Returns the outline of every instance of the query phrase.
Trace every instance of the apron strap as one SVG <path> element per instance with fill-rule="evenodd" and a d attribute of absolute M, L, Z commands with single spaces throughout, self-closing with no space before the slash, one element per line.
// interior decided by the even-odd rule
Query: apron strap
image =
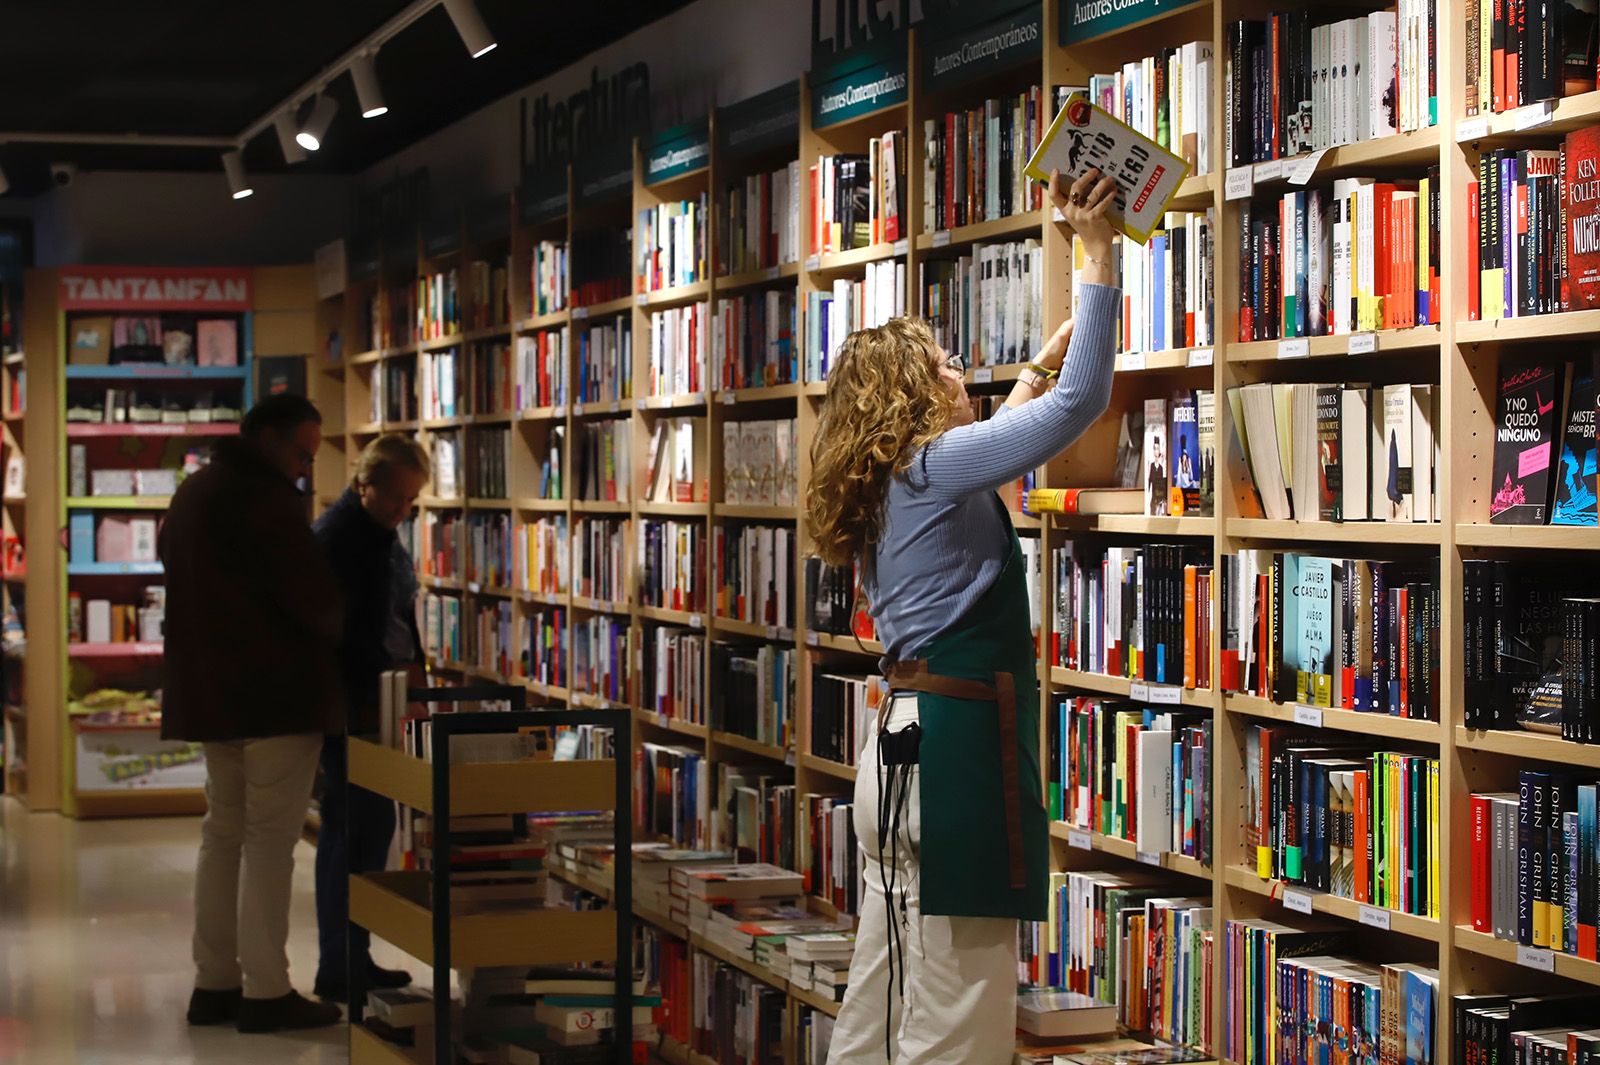
<path fill-rule="evenodd" d="M 1006 826 L 1011 887 L 1019 890 L 1025 887 L 1025 872 L 1021 825 L 1020 774 L 1017 741 L 1017 718 L 1014 679 L 1010 673 L 1002 671 L 994 673 L 994 684 L 974 680 L 931 673 L 925 659 L 896 661 L 886 667 L 885 674 L 890 690 L 909 690 L 966 700 L 997 703 L 999 717 L 1002 794 Z"/>

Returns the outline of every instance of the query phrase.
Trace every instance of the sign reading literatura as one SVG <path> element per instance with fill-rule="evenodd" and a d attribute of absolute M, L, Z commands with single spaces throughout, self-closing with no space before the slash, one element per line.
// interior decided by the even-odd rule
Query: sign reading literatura
<path fill-rule="evenodd" d="M 677 177 L 709 165 L 710 143 L 709 124 L 705 118 L 655 133 L 645 141 L 643 151 L 646 183 L 651 184 Z"/>
<path fill-rule="evenodd" d="M 1199 0 L 1061 0 L 1060 35 L 1062 44 L 1073 44 L 1195 4 Z"/>
<path fill-rule="evenodd" d="M 204 311 L 227 312 L 252 310 L 251 273 L 248 268 L 201 267 L 181 268 L 107 266 L 76 266 L 61 269 L 58 305 L 62 311 L 100 310 L 111 311 Z"/>
<path fill-rule="evenodd" d="M 603 78 L 597 67 L 591 69 L 589 85 L 565 98 L 552 101 L 547 93 L 521 100 L 521 161 L 525 170 L 542 171 L 580 159 L 598 146 L 618 140 L 631 141 L 633 134 L 647 128 L 649 117 L 649 68 L 645 62 L 636 62 Z"/>
<path fill-rule="evenodd" d="M 922 56 L 921 74 L 927 84 L 940 88 L 950 87 L 1001 70 L 1026 63 L 1038 63 L 1042 55 L 1042 6 L 1034 1 L 981 25 L 941 33 L 927 48 L 919 49 Z M 939 31 L 929 20 L 927 32 L 931 34 Z"/>

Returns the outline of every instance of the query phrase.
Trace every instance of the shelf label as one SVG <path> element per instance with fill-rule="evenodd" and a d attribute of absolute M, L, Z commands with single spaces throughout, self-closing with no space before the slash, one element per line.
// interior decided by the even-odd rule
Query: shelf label
<path fill-rule="evenodd" d="M 704 621 L 702 615 L 698 613 L 692 613 L 689 618 L 689 626 L 697 628 L 703 627 Z"/>
<path fill-rule="evenodd" d="M 616 400 L 610 402 L 608 409 L 610 413 L 619 413 L 621 408 L 620 401 L 614 401 Z"/>
<path fill-rule="evenodd" d="M 646 410 L 648 405 L 646 398 L 638 398 L 635 402 L 635 409 L 641 411 Z"/>
<path fill-rule="evenodd" d="M 1550 949 L 1521 945 L 1517 947 L 1516 964 L 1549 973 L 1554 971 L 1554 953 Z"/>
<path fill-rule="evenodd" d="M 1188 367 L 1208 367 L 1213 365 L 1214 355 L 1212 348 L 1193 349 L 1189 353 L 1187 363 Z"/>
<path fill-rule="evenodd" d="M 1062 223 L 1066 221 L 1065 215 L 1059 207 L 1052 207 L 1051 221 L 1057 223 Z"/>
<path fill-rule="evenodd" d="M 1161 857 L 1160 852 L 1136 851 L 1135 858 L 1140 863 L 1155 866 L 1161 866 Z"/>
<path fill-rule="evenodd" d="M 648 293 L 640 293 L 636 295 L 635 305 L 638 307 L 644 307 L 648 305 L 649 301 Z"/>
<path fill-rule="evenodd" d="M 817 271 L 820 267 L 820 255 L 813 254 L 807 257 L 804 263 L 805 270 L 810 271 Z"/>
<path fill-rule="evenodd" d="M 939 229 L 934 232 L 932 236 L 932 248 L 942 248 L 947 247 L 950 243 L 950 233 L 948 229 Z"/>
<path fill-rule="evenodd" d="M 568 412 L 565 404 L 561 404 L 553 407 L 552 410 L 552 416 L 556 418 L 564 418 Z"/>
<path fill-rule="evenodd" d="M 792 628 L 780 626 L 777 629 L 777 638 L 781 640 L 788 641 L 793 640 L 794 636 Z"/>
<path fill-rule="evenodd" d="M 1288 170 L 1288 180 L 1291 185 L 1304 186 L 1309 182 L 1321 160 L 1329 149 L 1325 147 L 1317 150 L 1308 155 L 1295 159 Z"/>
<path fill-rule="evenodd" d="M 1226 172 L 1224 185 L 1225 199 L 1229 201 L 1248 198 L 1253 193 L 1254 171 L 1250 165 L 1245 166 L 1228 168 Z"/>
<path fill-rule="evenodd" d="M 909 241 L 905 238 L 894 241 L 893 248 L 893 255 L 897 257 L 906 255 L 909 251 Z"/>
<path fill-rule="evenodd" d="M 1518 132 L 1548 125 L 1553 119 L 1553 100 L 1544 100 L 1519 108 L 1514 119 L 1514 127 Z"/>
<path fill-rule="evenodd" d="M 1364 926 L 1386 931 L 1391 930 L 1390 910 L 1363 904 L 1359 908 L 1359 924 Z"/>
<path fill-rule="evenodd" d="M 1374 353 L 1377 349 L 1377 334 L 1369 331 L 1350 334 L 1347 353 L 1352 355 Z"/>
<path fill-rule="evenodd" d="M 1294 707 L 1293 719 L 1296 724 L 1317 728 L 1323 727 L 1323 710 L 1319 707 L 1296 703 Z"/>
<path fill-rule="evenodd" d="M 1130 352 L 1122 354 L 1118 370 L 1124 372 L 1135 372 L 1145 370 L 1147 365 L 1146 353 L 1142 352 Z"/>
<path fill-rule="evenodd" d="M 796 765 L 796 756 L 794 751 L 789 750 L 785 752 L 784 762 L 786 766 L 792 767 Z"/>
<path fill-rule="evenodd" d="M 771 266 L 766 269 L 764 273 L 764 280 L 770 281 L 778 279 L 781 275 L 781 266 Z"/>
<path fill-rule="evenodd" d="M 1138 681 L 1130 682 L 1129 699 L 1136 701 L 1148 701 L 1150 696 L 1150 691 L 1149 687 L 1146 683 Z"/>
<path fill-rule="evenodd" d="M 1092 838 L 1090 833 L 1086 830 L 1078 828 L 1071 828 L 1068 832 L 1068 844 L 1075 849 L 1092 850 Z"/>
<path fill-rule="evenodd" d="M 779 637 L 779 631 L 777 625 L 768 625 L 766 628 L 766 638 L 769 640 L 777 640 Z"/>
<path fill-rule="evenodd" d="M 481 587 L 479 583 L 475 581 L 467 583 L 466 587 L 468 592 L 472 594 L 479 594 L 481 591 Z"/>
<path fill-rule="evenodd" d="M 1277 159 L 1255 163 L 1253 169 L 1254 181 L 1258 183 L 1275 180 L 1283 177 L 1285 160 L 1281 159 Z"/>
<path fill-rule="evenodd" d="M 1489 131 L 1489 119 L 1486 115 L 1465 120 L 1457 124 L 1456 131 L 1456 138 L 1458 142 L 1463 142 L 1479 140 L 1486 136 Z"/>
<path fill-rule="evenodd" d="M 574 319 L 581 320 L 586 320 L 589 316 L 589 310 L 587 306 L 579 306 L 573 308 L 571 314 Z"/>
<path fill-rule="evenodd" d="M 819 635 L 816 631 L 807 631 L 805 638 L 806 645 L 814 647 L 818 646 L 820 642 Z"/>
<path fill-rule="evenodd" d="M 732 405 L 736 402 L 736 398 L 734 392 L 730 391 L 725 391 L 721 393 L 721 400 L 724 405 Z"/>
<path fill-rule="evenodd" d="M 1283 904 L 1286 909 L 1310 916 L 1313 912 L 1313 900 L 1310 893 L 1295 889 L 1289 888 L 1284 890 L 1283 899 Z"/>
<path fill-rule="evenodd" d="M 1154 705 L 1177 705 L 1181 703 L 1182 688 L 1171 685 L 1150 685 L 1148 695 L 1148 701 Z"/>
<path fill-rule="evenodd" d="M 1309 353 L 1309 343 L 1308 338 L 1293 338 L 1279 341 L 1277 349 L 1277 358 L 1281 360 L 1307 357 Z"/>
<path fill-rule="evenodd" d="M 973 370 L 973 379 L 974 383 L 988 383 L 993 381 L 993 371 L 992 367 L 981 367 Z"/>

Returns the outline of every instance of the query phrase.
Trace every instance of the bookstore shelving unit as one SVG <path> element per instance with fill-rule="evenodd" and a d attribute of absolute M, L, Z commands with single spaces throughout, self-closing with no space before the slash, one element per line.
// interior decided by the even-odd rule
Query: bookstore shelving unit
<path fill-rule="evenodd" d="M 6 470 L 6 480 L 0 488 L 0 612 L 13 612 L 26 623 L 26 561 L 24 551 L 26 540 L 26 417 L 27 393 L 24 349 L 13 345 L 0 347 L 0 453 L 0 469 Z M 28 800 L 27 715 L 25 708 L 25 660 L 20 648 L 7 647 L 5 661 L 0 664 L 0 793 Z M 22 473 L 20 483 L 13 483 L 13 470 Z M 0 293 L 0 299 L 9 302 L 10 291 Z"/>
<path fill-rule="evenodd" d="M 1045 700 L 1075 692 L 1208 708 L 1215 717 L 1214 865 L 1171 854 L 1143 855 L 1126 842 L 1057 823 L 1052 832 L 1054 869 L 1065 870 L 1159 868 L 1179 892 L 1210 895 L 1216 923 L 1259 916 L 1296 924 L 1295 906 L 1351 926 L 1370 960 L 1417 960 L 1440 969 L 1440 1010 L 1456 994 L 1568 983 L 1600 985 L 1600 965 L 1557 954 L 1549 975 L 1539 955 L 1470 931 L 1467 877 L 1446 875 L 1437 919 L 1386 911 L 1261 880 L 1247 864 L 1235 796 L 1243 796 L 1245 729 L 1264 720 L 1365 737 L 1440 758 L 1440 869 L 1467 868 L 1469 794 L 1503 785 L 1518 763 L 1600 768 L 1600 756 L 1590 747 L 1530 733 L 1468 731 L 1462 717 L 1462 559 L 1527 557 L 1537 551 L 1587 566 L 1600 543 L 1596 528 L 1499 527 L 1488 523 L 1494 385 L 1500 353 L 1540 343 L 1589 346 L 1600 333 L 1600 311 L 1480 323 L 1467 321 L 1467 217 L 1464 192 L 1480 148 L 1536 142 L 1600 121 L 1600 92 L 1560 100 L 1533 130 L 1512 114 L 1475 118 L 1464 115 L 1465 9 L 1460 2 L 1439 4 L 1439 125 L 1331 150 L 1316 163 L 1311 180 L 1441 169 L 1442 317 L 1438 325 L 1291 341 L 1237 342 L 1239 188 L 1268 195 L 1292 188 L 1284 161 L 1228 169 L 1222 156 L 1223 88 L 1220 72 L 1230 23 L 1267 15 L 1271 5 L 1240 0 L 1203 0 L 1164 8 L 1154 17 L 1066 44 L 1060 4 L 1016 5 L 1001 14 L 1038 20 L 1033 43 L 959 78 L 933 78 L 929 58 L 943 43 L 941 26 L 913 26 L 900 56 L 875 74 L 905 74 L 905 90 L 831 124 L 816 117 L 820 72 L 788 90 L 795 119 L 754 152 L 740 152 L 724 136 L 738 108 L 721 109 L 706 121 L 707 162 L 659 182 L 646 181 L 652 140 L 641 142 L 631 166 L 633 212 L 709 188 L 713 205 L 731 180 L 830 152 L 864 150 L 869 138 L 897 128 L 910 131 L 905 214 L 911 231 L 898 241 L 732 275 L 719 270 L 689 290 L 648 293 L 534 317 L 525 303 L 513 303 L 514 331 L 571 330 L 606 316 L 632 315 L 635 377 L 632 397 L 585 407 L 571 402 L 519 413 L 512 460 L 516 522 L 604 515 L 629 521 L 625 558 L 632 559 L 641 518 L 666 514 L 718 526 L 744 521 L 795 524 L 799 542 L 794 580 L 796 606 L 804 602 L 804 509 L 722 504 L 721 426 L 730 419 L 792 417 L 798 419 L 799 483 L 804 486 L 825 383 L 810 381 L 651 400 L 643 387 L 650 313 L 664 306 L 776 289 L 797 296 L 803 336 L 806 297 L 877 262 L 904 260 L 915 314 L 917 268 L 978 241 L 1038 239 L 1044 252 L 1044 319 L 1056 322 L 1069 311 L 1070 240 L 1045 209 L 955 229 L 923 231 L 921 121 L 1029 85 L 1082 85 L 1089 75 L 1188 41 L 1209 41 L 1214 54 L 1212 172 L 1187 179 L 1179 205 L 1215 212 L 1215 342 L 1195 348 L 1120 354 L 1110 410 L 1078 443 L 1039 472 L 1042 487 L 1110 485 L 1120 412 L 1177 388 L 1225 390 L 1259 381 L 1386 380 L 1439 385 L 1439 522 L 1407 524 L 1270 521 L 1247 516 L 1248 474 L 1233 461 L 1219 461 L 1213 517 L 1016 517 L 1020 535 L 1037 540 L 1042 561 L 1066 541 L 1093 538 L 1119 544 L 1180 541 L 1209 551 L 1213 562 L 1246 547 L 1439 561 L 1441 589 L 1440 722 L 1276 703 L 1244 694 L 1185 690 L 1171 696 L 1135 681 L 1062 669 L 1040 653 L 1039 677 Z M 642 738 L 701 750 L 710 763 L 792 766 L 797 793 L 849 796 L 854 768 L 810 753 L 811 667 L 815 662 L 870 673 L 881 646 L 811 629 L 799 608 L 787 628 L 640 607 L 633 596 L 602 602 L 567 592 L 521 592 L 518 624 L 538 605 L 561 605 L 566 616 L 616 615 L 640 631 L 667 623 L 721 638 L 772 642 L 798 651 L 795 729 L 785 745 L 758 743 L 648 711 L 638 656 L 627 662 L 632 682 L 619 699 L 572 691 L 568 684 L 528 685 L 536 701 L 629 708 Z M 578 423 L 598 417 L 630 418 L 634 482 L 626 504 L 523 498 L 551 428 L 561 425 L 569 442 Z M 664 506 L 639 502 L 651 425 L 664 415 L 700 418 L 709 445 L 708 504 Z M 530 240 L 573 240 L 623 214 L 584 190 L 607 182 L 575 173 L 539 214 L 525 196 L 514 203 L 509 282 L 514 301 L 526 301 Z M 1004 392 L 1015 368 L 996 366 L 968 370 L 969 391 Z M 1230 410 L 1218 403 L 1216 440 L 1224 455 L 1234 432 Z M 1046 564 L 1037 580 L 1047 634 L 1054 591 Z M 1454 1057 L 1450 1025 L 1437 1025 L 1435 1060 Z M 739 958 L 730 963 L 782 989 L 784 980 Z M 807 992 L 789 989 L 793 1005 L 836 1011 Z M 714 248 L 726 212 L 713 209 L 707 245 Z M 345 426 L 350 455 L 363 437 L 354 418 Z M 678 935 L 684 930 L 636 908 L 637 915 Z M 358 388 L 357 363 L 349 359 L 346 388 Z M 716 955 L 718 949 L 689 935 L 692 948 Z M 667 1056 L 689 1061 L 688 1049 L 668 1046 Z M 367 409 L 346 393 L 346 411 Z M 1220 979 L 1212 1013 L 1221 1017 Z"/>

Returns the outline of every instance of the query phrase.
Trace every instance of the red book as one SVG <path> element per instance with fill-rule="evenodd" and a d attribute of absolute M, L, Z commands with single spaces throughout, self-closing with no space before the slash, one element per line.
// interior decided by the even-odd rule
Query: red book
<path fill-rule="evenodd" d="M 956 147 L 956 115 L 952 112 L 945 114 L 945 128 L 943 161 L 945 170 L 944 177 L 945 190 L 944 199 L 945 208 L 943 226 L 948 229 L 956 226 L 955 165 L 957 152 Z"/>
<path fill-rule="evenodd" d="M 1483 796 L 1473 795 L 1470 799 L 1471 831 L 1470 874 L 1472 924 L 1475 931 L 1492 934 L 1490 871 L 1492 859 L 1490 849 L 1490 801 Z"/>
<path fill-rule="evenodd" d="M 1280 132 L 1282 105 L 1280 98 L 1280 50 L 1281 16 L 1275 13 L 1270 16 L 1268 45 L 1270 51 L 1269 64 L 1271 81 L 1270 104 L 1271 129 L 1270 134 L 1270 158 L 1276 159 L 1281 157 Z"/>
<path fill-rule="evenodd" d="M 1396 250 L 1394 241 L 1392 201 L 1396 188 L 1394 183 L 1379 183 L 1373 184 L 1374 222 L 1374 294 L 1383 299 L 1380 326 L 1384 328 L 1392 328 L 1393 298 L 1392 260 Z"/>
<path fill-rule="evenodd" d="M 1590 310 L 1600 306 L 1600 127 L 1588 127 L 1568 134 L 1563 143 L 1566 171 L 1561 182 L 1564 191 L 1566 280 L 1563 289 L 1566 305 L 1573 311 Z"/>

